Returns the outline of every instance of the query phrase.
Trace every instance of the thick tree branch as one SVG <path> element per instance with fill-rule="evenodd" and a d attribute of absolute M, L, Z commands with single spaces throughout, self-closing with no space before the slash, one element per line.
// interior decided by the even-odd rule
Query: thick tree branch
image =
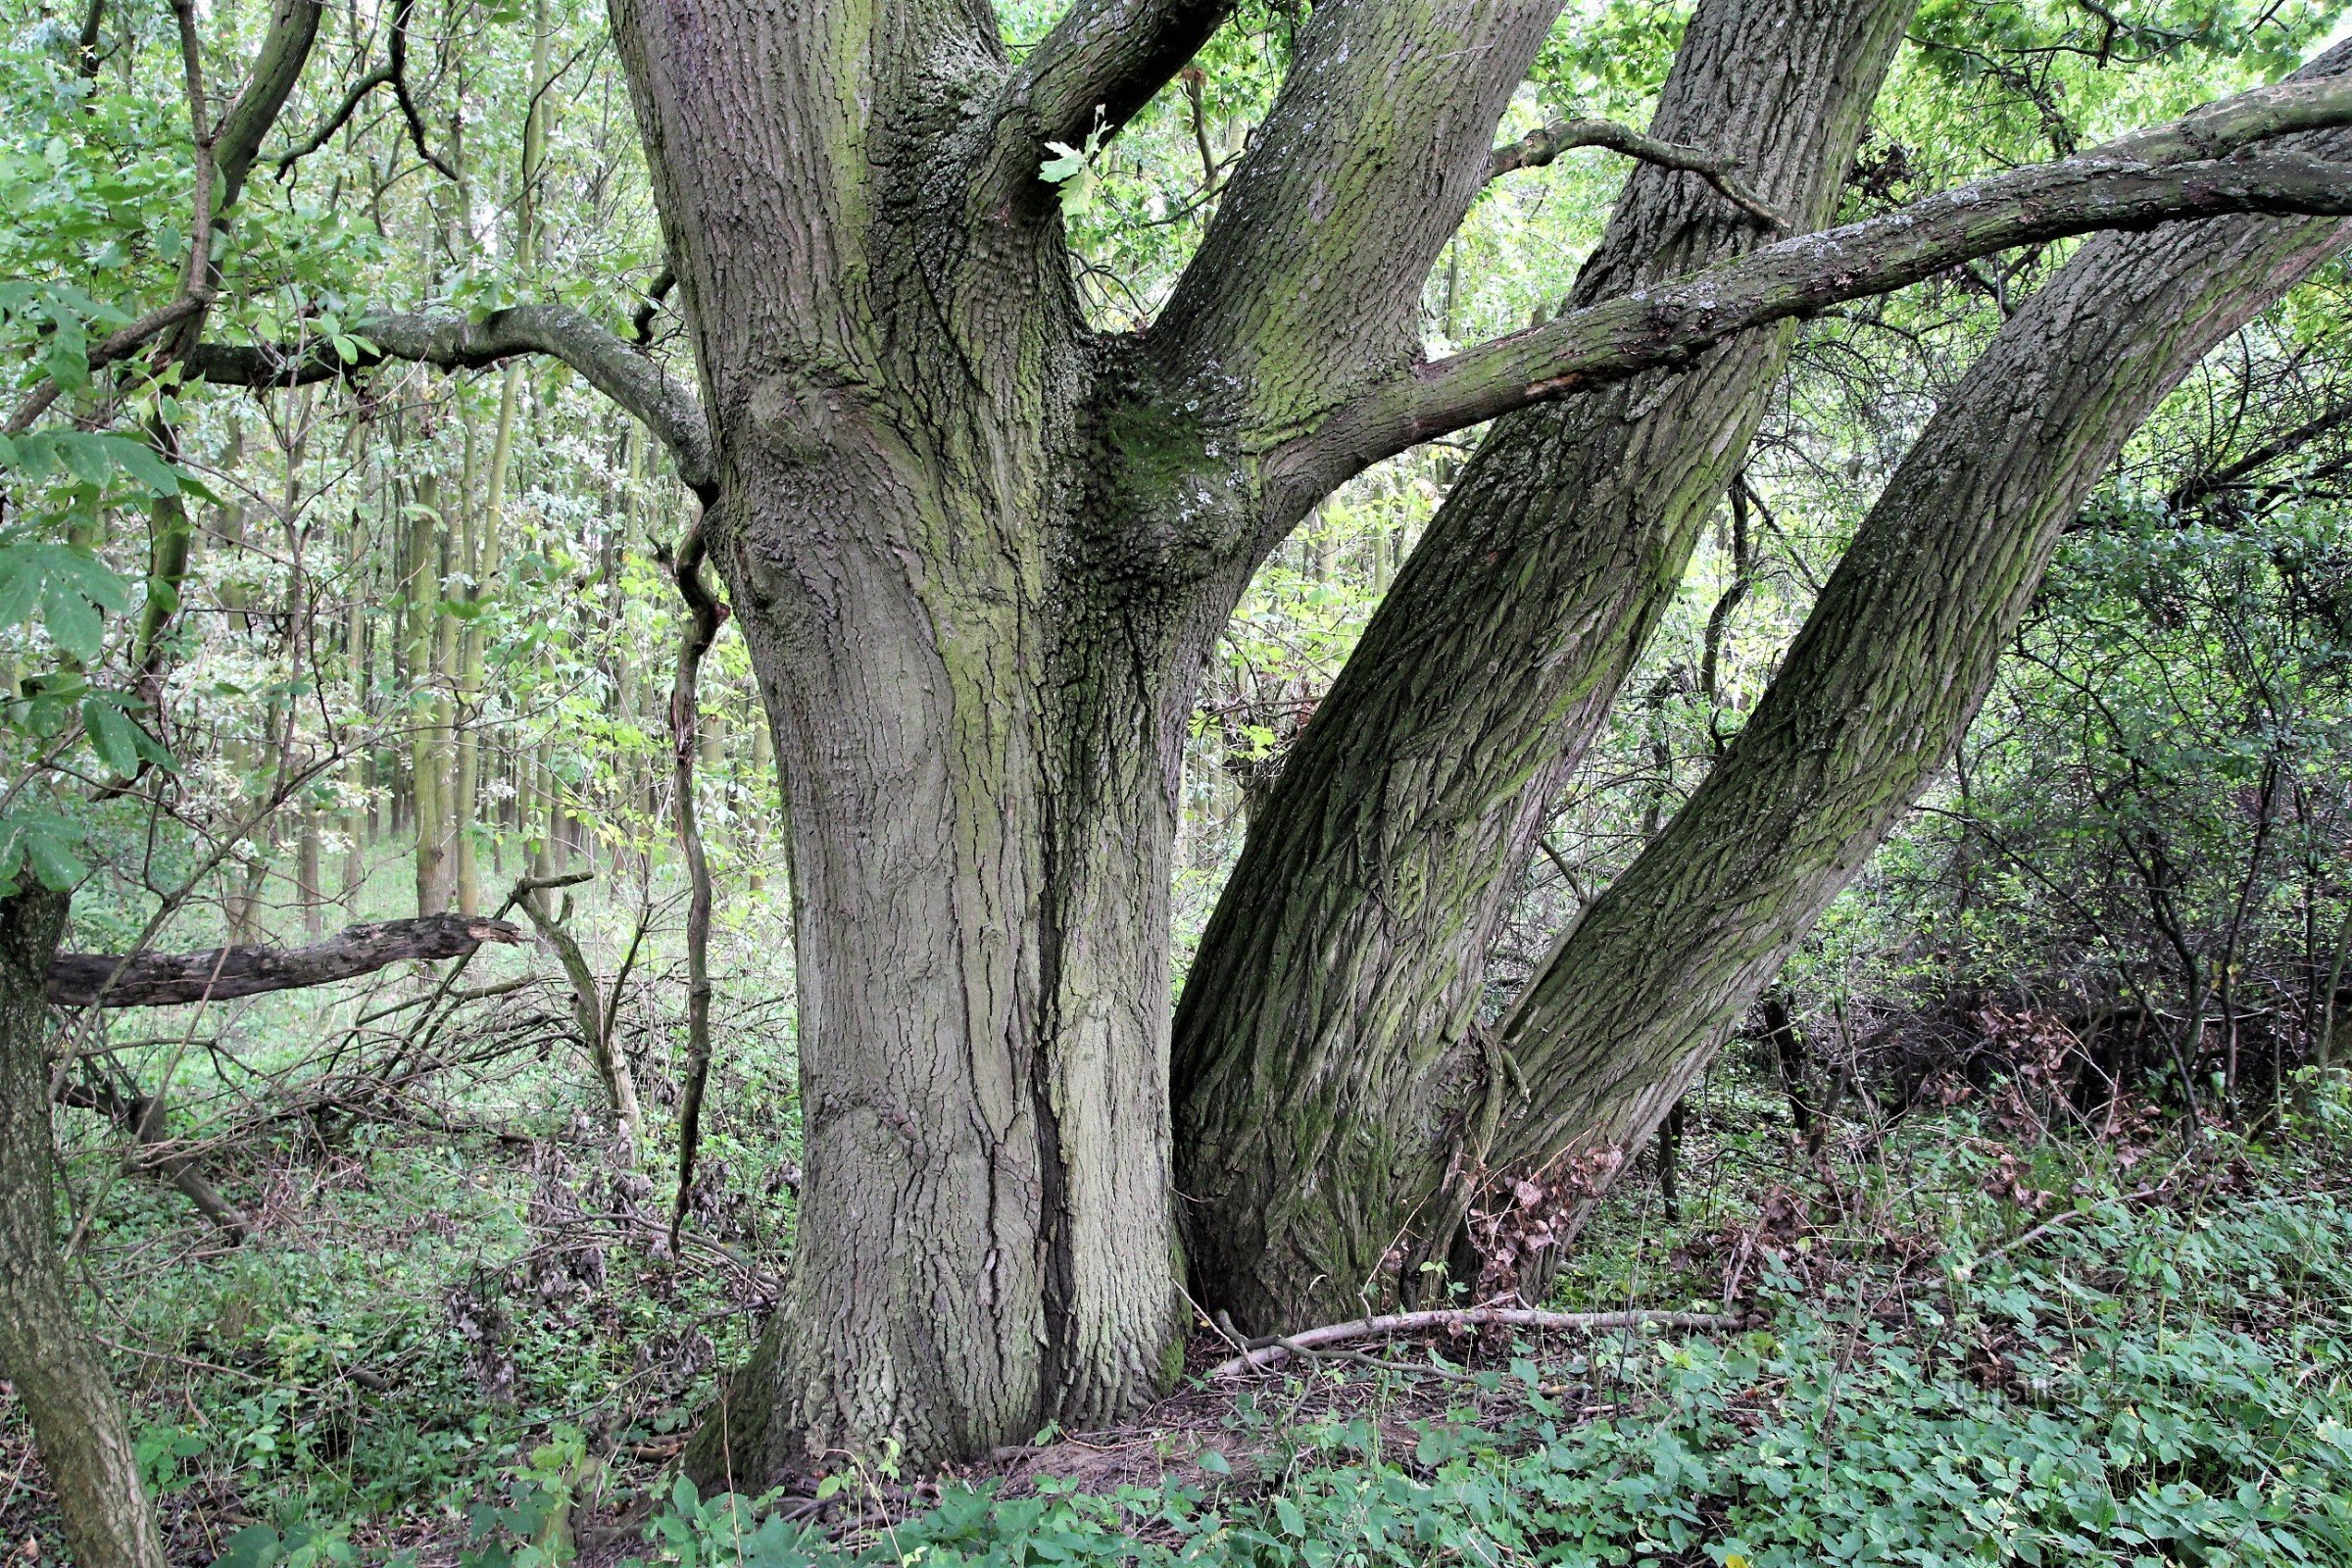
<path fill-rule="evenodd" d="M 1955 265 L 2015 246 L 2105 229 L 2129 229 L 2237 213 L 2336 216 L 2352 213 L 2352 169 L 2295 153 L 2232 157 L 2256 142 L 2290 132 L 2352 122 L 2352 79 L 2328 78 L 2262 88 L 2073 159 L 2009 172 L 1924 199 L 1893 214 L 1788 240 L 1661 288 L 1637 291 L 1393 376 L 1270 456 L 1270 495 L 1277 511 L 1310 490 L 1318 497 L 1348 475 L 1412 445 L 1518 408 L 1682 360 L 1732 333 L 1910 284 Z"/>
<path fill-rule="evenodd" d="M 245 87 L 221 119 L 212 149 L 220 179 L 219 206 L 223 212 L 235 205 L 261 144 L 282 111 L 312 52 L 323 9 L 318 0 L 275 0 L 269 28 Z"/>
<path fill-rule="evenodd" d="M 1583 147 L 1601 147 L 1659 167 L 1699 174 L 1707 183 L 1771 232 L 1788 233 L 1795 225 L 1737 175 L 1738 162 L 1691 146 L 1653 138 L 1615 122 L 1594 119 L 1555 120 L 1519 140 L 1494 148 L 1489 179 L 1519 170 L 1548 166 L 1563 152 Z"/>
<path fill-rule="evenodd" d="M 519 306 L 493 313 L 479 321 L 445 313 L 368 316 L 354 324 L 352 334 L 371 346 L 346 363 L 326 341 L 301 346 L 201 344 L 189 356 L 190 376 L 218 384 L 257 386 L 300 385 L 346 376 L 390 360 L 419 363 L 446 369 L 478 368 L 523 353 L 545 354 L 569 365 L 601 392 L 645 422 L 671 451 L 684 483 L 708 498 L 716 482 L 711 443 L 705 416 L 692 391 L 581 312 L 564 306 Z"/>
<path fill-rule="evenodd" d="M 2237 220 L 2153 236 L 2108 235 L 2087 246 L 2018 313 L 1941 405 L 1874 506 L 1741 732 L 1673 822 L 1584 913 L 1495 1029 L 1526 1073 L 1529 1108 L 1496 1140 L 1493 1170 L 1535 1169 L 1562 1152 L 1636 1149 L 1814 922 L 1949 757 L 1981 705 L 2061 534 L 2133 431 L 2212 347 L 2339 251 L 2352 224 Z M 2352 158 L 2352 133 L 2339 132 L 2303 151 Z M 2352 65 L 2351 48 L 2323 63 Z"/>
<path fill-rule="evenodd" d="M 1377 0 L 1367 4 L 1317 8 L 1299 29 L 1291 68 L 1149 337 L 1156 375 L 1249 430 L 1307 432 L 1327 410 L 1406 360 L 1416 348 L 1424 280 L 1488 179 L 1494 126 L 1559 13 L 1556 0 L 1510 0 L 1462 8 L 1441 0 Z"/>
<path fill-rule="evenodd" d="M 1000 123 L 1010 116 L 1013 155 L 1021 172 L 1033 181 L 1048 140 L 1079 143 L 1091 129 L 1099 107 L 1105 126 L 1114 131 L 1143 107 L 1185 65 L 1230 14 L 1231 0 L 1078 0 L 1006 81 L 999 103 Z"/>
<path fill-rule="evenodd" d="M 51 1004 L 75 1006 L 170 1005 L 208 1000 L 217 1001 L 323 984 L 371 972 L 404 960 L 434 960 L 470 954 L 480 942 L 520 943 L 521 932 L 509 922 L 458 915 L 433 916 L 351 926 L 323 944 L 293 950 L 247 946 L 179 955 L 57 955 L 48 971 L 47 992 Z"/>

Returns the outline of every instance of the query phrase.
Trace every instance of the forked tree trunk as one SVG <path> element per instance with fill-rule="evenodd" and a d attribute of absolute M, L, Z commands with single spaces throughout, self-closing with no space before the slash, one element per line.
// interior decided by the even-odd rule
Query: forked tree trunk
<path fill-rule="evenodd" d="M 1951 756 L 1990 685 L 2000 654 L 2032 601 L 2059 536 L 2133 430 L 2220 339 L 2275 301 L 2352 237 L 2341 221 L 2225 219 L 2141 235 L 2096 238 L 2009 321 L 1909 452 L 1834 574 L 1753 717 L 1683 811 L 1569 932 L 1497 1030 L 1532 1090 L 1528 1111 L 1512 1119 L 1490 1155 L 1495 1170 L 1525 1172 L 1569 1156 L 1630 1152 L 1641 1144 L 1786 960 L 1789 952 Z M 2328 158 L 2352 154 L 2352 133 L 2297 137 L 2300 148 Z M 2317 61 L 2306 75 L 2352 70 L 2350 44 Z M 1609 1172 L 1622 1164 L 1587 1157 L 1587 1170 Z"/>
<path fill-rule="evenodd" d="M 573 313 L 543 307 L 417 332 L 387 317 L 372 328 L 452 365 L 551 344 L 664 433 L 696 492 L 765 702 L 789 807 L 807 1178 L 787 1293 L 760 1348 L 688 1456 L 698 1475 L 739 1485 L 844 1450 L 926 1462 L 1122 1413 L 1152 1393 L 1178 1342 L 1168 1110 L 1168 875 L 1181 741 L 1198 667 L 1256 563 L 1336 482 L 1416 440 L 1690 353 L 1740 322 L 1921 276 L 1953 252 L 2193 209 L 2342 210 L 2334 171 L 2196 164 L 2328 104 L 2259 104 L 2032 180 L 1999 200 L 1952 196 L 1923 217 L 1781 248 L 1745 273 L 1607 305 L 1430 366 L 1418 356 L 1421 283 L 1494 166 L 1492 131 L 1556 15 L 1556 0 L 1402 0 L 1316 8 L 1298 30 L 1291 69 L 1165 308 L 1146 333 L 1091 334 L 1074 301 L 1046 154 L 1124 122 L 1222 20 L 1217 0 L 1080 0 L 1015 64 L 987 10 L 905 0 L 613 0 L 612 16 L 702 379 L 701 405 Z M 1338 786 L 1284 819 L 1287 841 L 1365 844 L 1271 886 L 1279 906 L 1324 875 L 1348 885 L 1327 925 L 1258 968 L 1211 966 L 1194 985 L 1233 983 L 1236 1020 L 1373 1009 L 1391 1041 L 1377 1066 L 1423 1068 L 1418 1027 L 1458 1018 L 1508 863 L 1463 868 L 1523 839 L 1643 635 L 1745 440 L 1784 345 L 1769 332 L 1559 419 L 1600 426 L 1530 449 L 1567 457 L 1522 485 L 1490 462 L 1497 509 L 1543 514 L 1524 540 L 1484 522 L 1416 578 L 1459 571 L 1473 636 L 1367 642 L 1374 726 L 1441 689 L 1470 716 L 1420 720 L 1379 767 L 1337 759 Z M 1854 16 L 1817 0 L 1717 0 L 1704 10 L 1677 130 L 1738 144 L 1788 209 L 1818 217 L 1907 8 L 1877 0 Z M 1303 1038 L 1299 1094 L 1241 1093 L 1244 1111 L 1291 1118 L 1258 1191 L 1277 1222 L 1336 1214 L 1360 1256 L 1411 1167 L 1439 1168 L 1408 1127 L 1396 1169 L 1354 1137 L 1361 1107 L 1431 1123 L 1403 1077 L 1348 1082 L 1345 1027 Z M 1595 293 L 1741 244 L 1718 199 L 1646 179 Z M 1226 1035 L 1208 1026 L 1186 1055 L 1188 1093 Z M 1254 1223 L 1247 1182 L 1217 1198 L 1228 1223 Z M 1412 929 L 1383 951 L 1383 901 L 1405 907 Z"/>
<path fill-rule="evenodd" d="M 1318 13 L 1259 143 L 1286 150 L 1236 177 L 1201 254 L 1210 261 L 1148 339 L 1097 339 L 1076 308 L 1052 187 L 1036 177 L 1047 142 L 1131 113 L 1217 24 L 1218 7 L 1082 3 L 1015 74 L 988 18 L 858 0 L 816 0 L 787 8 L 617 4 L 614 13 L 676 273 L 693 325 L 715 456 L 706 526 L 768 710 L 791 832 L 806 1179 L 788 1289 L 766 1338 L 687 1458 L 700 1475 L 739 1485 L 845 1450 L 931 1461 L 1125 1414 L 1165 1385 L 1181 1348 L 1166 1110 L 1169 879 L 1182 747 L 1197 672 L 1257 558 L 1297 517 L 1267 518 L 1250 431 L 1294 428 L 1350 383 L 1388 371 L 1408 354 L 1421 278 L 1484 178 L 1494 122 L 1549 25 L 1551 0 L 1412 0 L 1375 18 L 1378 48 Z M 1248 219 L 1313 201 L 1324 223 L 1303 235 Z"/>
<path fill-rule="evenodd" d="M 1686 370 L 1660 371 L 1501 419 L 1453 489 L 1289 759 L 1204 935 L 1174 1025 L 1177 1173 L 1196 1291 L 1253 1330 L 1277 1330 L 1355 1312 L 1424 1203 L 1477 1081 L 1461 1070 L 1494 928 L 1563 789 L 1678 585 L 1696 538 L 1736 472 L 1793 338 L 1785 326 L 1736 338 Z M 1706 0 L 1689 25 L 1650 133 L 1739 158 L 1749 184 L 1809 226 L 1825 220 L 1912 6 L 1909 0 Z M 1757 243 L 1757 224 L 1694 175 L 1640 168 L 1569 303 L 1586 305 L 1723 260 Z"/>
<path fill-rule="evenodd" d="M 77 1321 L 55 1240 L 56 1175 L 46 1037 L 48 1026 L 47 975 L 64 929 L 68 896 L 31 888 L 0 901 L 0 1367 L 25 1411 L 56 1494 L 68 1549 L 78 1568 L 163 1568 L 165 1558 L 120 1401 L 99 1353 Z"/>

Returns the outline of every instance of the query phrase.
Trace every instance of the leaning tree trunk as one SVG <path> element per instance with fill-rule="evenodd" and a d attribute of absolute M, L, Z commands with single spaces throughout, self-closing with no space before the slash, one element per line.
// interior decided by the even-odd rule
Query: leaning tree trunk
<path fill-rule="evenodd" d="M 1455 1084 L 1494 929 L 1562 790 L 1679 583 L 1696 536 L 1738 468 L 1793 336 L 1779 326 L 1749 333 L 1706 354 L 1693 368 L 1660 371 L 1504 418 L 1473 459 L 1308 726 L 1252 827 L 1187 981 L 1175 1027 L 1176 1172 L 1197 1292 L 1251 1327 L 1278 1329 L 1354 1310 L 1446 1161 L 1445 1133 L 1464 1112 Z M 1739 158 L 1747 183 L 1807 227 L 1825 220 L 1912 6 L 1909 0 L 1707 0 L 1690 23 L 1650 133 Z M 1645 166 L 1635 172 L 1601 247 L 1578 279 L 1572 309 L 1683 273 L 1752 247 L 1756 222 L 1695 176 Z"/>
<path fill-rule="evenodd" d="M 55 1238 L 56 1176 L 46 1041 L 48 971 L 64 929 L 69 896 L 30 887 L 0 902 L 0 1366 L 24 1408 L 58 1500 L 68 1549 L 78 1568 L 163 1568 L 165 1557 L 122 1408 L 102 1359 L 76 1319 Z"/>
<path fill-rule="evenodd" d="M 1674 822 L 1586 912 L 1503 1020 L 1496 1044 L 1516 1060 L 1531 1096 L 1490 1151 L 1494 1171 L 1527 1173 L 1572 1159 L 1588 1189 L 1599 1189 L 1656 1125 L 1819 916 L 1952 754 L 1991 683 L 2000 654 L 2033 599 L 2058 536 L 2132 433 L 2215 343 L 2272 303 L 2352 237 L 2341 221 L 2223 219 L 2145 235 L 2095 239 L 2007 324 L 1908 454 L 1830 581 L 1748 725 Z M 2352 133 L 2297 137 L 2299 150 L 2338 158 L 2352 152 Z M 2306 75 L 2352 69 L 2352 45 L 2316 61 Z"/>

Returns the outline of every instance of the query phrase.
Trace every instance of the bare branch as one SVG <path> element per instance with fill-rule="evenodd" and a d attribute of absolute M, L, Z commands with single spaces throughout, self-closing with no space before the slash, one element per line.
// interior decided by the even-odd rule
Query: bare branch
<path fill-rule="evenodd" d="M 1702 1331 L 1739 1329 L 1744 1320 L 1737 1314 L 1643 1310 L 1576 1313 L 1491 1306 L 1391 1313 L 1252 1342 L 1242 1353 L 1210 1368 L 1202 1377 L 1210 1382 L 1278 1365 L 1290 1350 L 1311 1352 L 1320 1347 L 1388 1335 L 1500 1326 L 1558 1332 L 1589 1332 L 1648 1327 Z"/>
<path fill-rule="evenodd" d="M 2072 159 L 2012 171 L 1932 196 L 1889 215 L 1779 243 L 1667 286 L 1632 292 L 1437 362 L 1410 367 L 1343 407 L 1314 430 L 1274 450 L 1269 460 L 1270 499 L 1278 512 L 1408 446 L 1518 408 L 1683 360 L 1735 332 L 1903 287 L 1964 262 L 2011 247 L 2104 229 L 2131 229 L 2235 213 L 2352 215 L 2352 169 L 2290 152 L 2232 157 L 2260 141 L 2296 131 L 2352 123 L 2352 78 L 2330 77 L 2258 89 Z"/>
<path fill-rule="evenodd" d="M 434 916 L 352 926 L 323 944 L 292 950 L 246 946 L 182 955 L 57 955 L 48 971 L 47 992 L 51 1004 L 75 1006 L 171 1005 L 209 1000 L 216 1001 L 319 985 L 374 971 L 404 960 L 433 960 L 470 954 L 480 942 L 520 943 L 521 931 L 508 922 L 457 915 Z"/>
<path fill-rule="evenodd" d="M 420 113 L 415 101 L 407 76 L 408 19 L 414 0 L 404 0 L 395 13 L 388 45 L 388 77 L 414 145 L 420 158 L 444 177 L 455 182 L 460 178 L 455 169 L 430 149 Z"/>
<path fill-rule="evenodd" d="M 445 369 L 477 368 L 525 353 L 546 354 L 570 366 L 600 391 L 639 418 L 672 451 L 682 481 L 708 498 L 716 480 L 710 431 L 695 394 L 618 337 L 569 306 L 514 306 L 474 321 L 454 314 L 402 314 L 368 317 L 354 323 L 351 334 L 371 346 L 347 362 L 324 340 L 296 347 L 201 344 L 188 357 L 190 376 L 220 385 L 291 386 L 343 377 L 390 360 L 419 363 Z"/>
<path fill-rule="evenodd" d="M 370 91 L 393 80 L 393 70 L 387 64 L 368 73 L 353 84 L 336 110 L 310 136 L 274 160 L 277 174 L 282 177 L 294 164 L 315 152 L 343 127 Z"/>
<path fill-rule="evenodd" d="M 665 262 L 648 287 L 644 298 L 632 318 L 633 340 L 638 347 L 650 346 L 655 321 L 666 297 L 676 284 L 676 274 L 673 267 Z"/>
<path fill-rule="evenodd" d="M 1593 119 L 1554 121 L 1518 141 L 1496 147 L 1493 153 L 1489 179 L 1519 170 L 1548 166 L 1563 152 L 1583 147 L 1600 147 L 1660 167 L 1696 173 L 1767 230 L 1780 233 L 1791 232 L 1795 225 L 1737 175 L 1738 162 L 1690 145 L 1655 139 L 1615 122 Z"/>

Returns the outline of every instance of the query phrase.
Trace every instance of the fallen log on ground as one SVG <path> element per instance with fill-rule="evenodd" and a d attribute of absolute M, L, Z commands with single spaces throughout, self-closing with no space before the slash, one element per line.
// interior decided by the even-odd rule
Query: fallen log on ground
<path fill-rule="evenodd" d="M 368 973 L 406 960 L 437 960 L 470 954 L 482 942 L 520 944 L 522 931 L 510 922 L 454 913 L 383 922 L 354 924 L 326 942 L 299 949 L 242 946 L 177 955 L 58 954 L 47 977 L 47 998 L 53 1004 L 113 1007 L 176 1004 L 210 1000 L 217 1001 L 319 985 Z"/>

